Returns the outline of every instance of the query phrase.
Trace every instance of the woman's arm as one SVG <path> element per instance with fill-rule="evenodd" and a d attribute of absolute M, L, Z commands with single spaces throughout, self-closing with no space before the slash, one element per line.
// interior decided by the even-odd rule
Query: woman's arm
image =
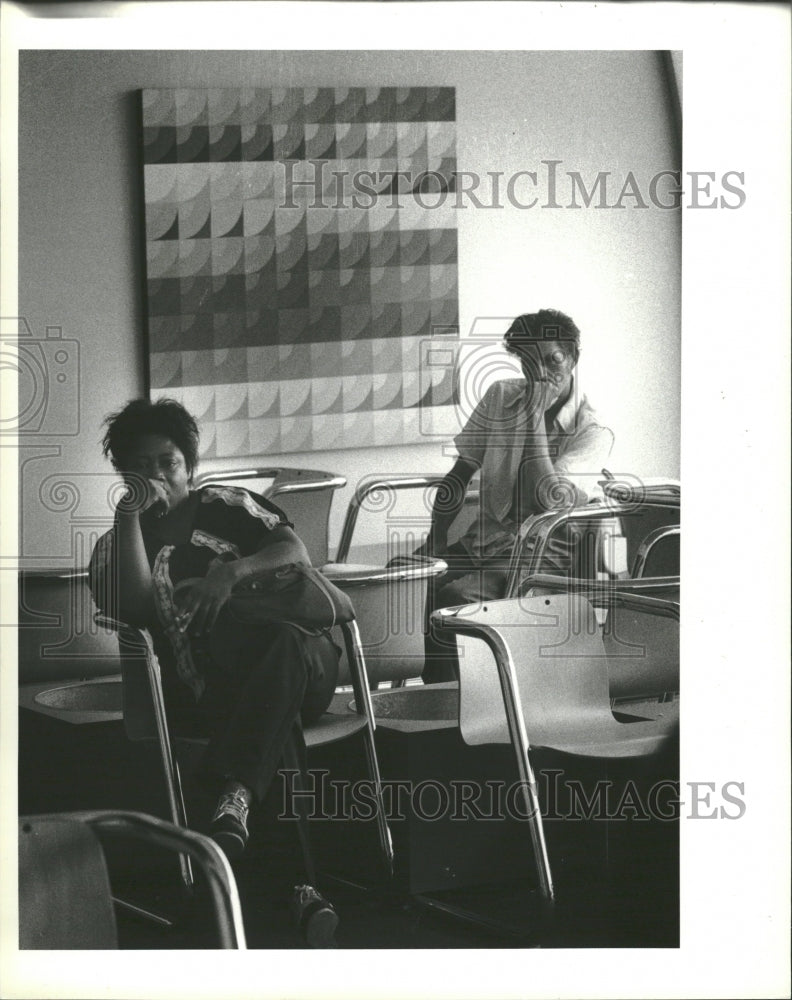
<path fill-rule="evenodd" d="M 299 562 L 310 565 L 310 558 L 304 544 L 290 527 L 282 525 L 271 531 L 264 545 L 256 553 L 228 562 L 214 561 L 204 578 L 184 580 L 174 589 L 181 609 L 177 617 L 180 630 L 184 631 L 191 625 L 191 633 L 200 634 L 212 628 L 223 605 L 227 602 L 236 584 L 260 573 L 280 566 Z"/>
<path fill-rule="evenodd" d="M 161 485 L 154 480 L 141 481 L 138 476 L 128 483 L 130 493 L 118 503 L 116 513 L 115 535 L 116 539 L 115 564 L 118 575 L 118 604 L 117 613 L 122 620 L 132 625 L 146 626 L 156 618 L 151 572 L 145 547 L 139 515 L 153 506 L 164 504 L 167 511 L 167 498 Z"/>
<path fill-rule="evenodd" d="M 118 511 L 116 518 L 116 543 L 115 564 L 118 574 L 118 615 L 124 621 L 132 625 L 145 626 L 155 617 L 155 611 L 151 573 L 144 545 L 138 511 L 126 512 Z"/>

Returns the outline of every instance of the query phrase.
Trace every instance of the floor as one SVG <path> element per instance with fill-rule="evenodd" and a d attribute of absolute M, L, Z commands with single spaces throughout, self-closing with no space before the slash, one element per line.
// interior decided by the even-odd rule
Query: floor
<path fill-rule="evenodd" d="M 545 824 L 558 895 L 554 913 L 541 905 L 522 827 L 510 832 L 477 822 L 465 825 L 420 825 L 409 819 L 392 825 L 401 864 L 391 884 L 377 877 L 375 841 L 370 823 L 319 826 L 317 851 L 324 873 L 341 864 L 334 876 L 320 875 L 317 883 L 339 912 L 338 949 L 359 949 L 594 947 L 678 947 L 678 824 L 658 821 Z M 162 815 L 163 803 L 156 793 L 156 759 L 142 746 L 128 743 L 118 722 L 74 727 L 23 709 L 20 713 L 20 815 L 90 808 L 131 808 Z M 294 827 L 276 819 L 277 806 L 273 801 L 260 813 L 246 857 L 235 865 L 249 948 L 298 949 L 306 946 L 288 911 L 292 886 L 303 879 Z M 154 858 L 137 850 L 108 848 L 108 859 L 115 892 L 174 918 L 172 928 L 159 927 L 119 910 L 119 936 L 121 948 L 212 948 L 216 941 L 201 886 L 192 901 L 183 900 L 177 870 L 171 858 Z M 431 772 L 452 781 L 455 767 L 469 767 L 450 735 L 441 742 L 418 745 Z M 383 768 L 402 766 L 405 752 L 415 761 L 415 746 L 383 745 Z M 446 886 L 442 874 L 456 865 Z M 487 882 L 490 870 L 499 874 Z"/>

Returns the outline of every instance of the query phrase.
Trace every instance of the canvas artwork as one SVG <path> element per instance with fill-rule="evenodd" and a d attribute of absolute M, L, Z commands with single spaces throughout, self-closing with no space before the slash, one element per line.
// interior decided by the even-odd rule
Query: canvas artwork
<path fill-rule="evenodd" d="M 201 422 L 203 458 L 305 452 L 330 448 L 395 445 L 452 436 L 457 429 L 454 402 L 454 350 L 458 329 L 457 236 L 453 198 L 456 165 L 455 89 L 410 87 L 406 88 L 152 89 L 142 91 L 150 393 L 154 399 L 166 394 L 183 402 Z"/>

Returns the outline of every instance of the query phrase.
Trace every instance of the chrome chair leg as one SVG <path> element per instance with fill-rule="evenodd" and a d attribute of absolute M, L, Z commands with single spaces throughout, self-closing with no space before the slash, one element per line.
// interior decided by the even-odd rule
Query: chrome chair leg
<path fill-rule="evenodd" d="M 380 850 L 386 876 L 391 880 L 394 872 L 394 852 L 391 832 L 387 823 L 382 785 L 374 738 L 375 724 L 372 701 L 362 651 L 361 640 L 357 622 L 353 620 L 342 627 L 348 661 L 350 666 L 356 705 L 362 708 L 367 724 L 363 732 L 369 776 L 374 785 L 377 806 L 376 819 Z"/>

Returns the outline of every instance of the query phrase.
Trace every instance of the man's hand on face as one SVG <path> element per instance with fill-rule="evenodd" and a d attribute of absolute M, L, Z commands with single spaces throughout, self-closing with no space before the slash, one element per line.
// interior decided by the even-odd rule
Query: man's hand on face
<path fill-rule="evenodd" d="M 537 430 L 544 428 L 544 420 L 545 414 L 558 397 L 558 388 L 552 380 L 534 375 L 526 376 L 526 381 L 528 392 L 528 417 L 531 427 Z"/>

